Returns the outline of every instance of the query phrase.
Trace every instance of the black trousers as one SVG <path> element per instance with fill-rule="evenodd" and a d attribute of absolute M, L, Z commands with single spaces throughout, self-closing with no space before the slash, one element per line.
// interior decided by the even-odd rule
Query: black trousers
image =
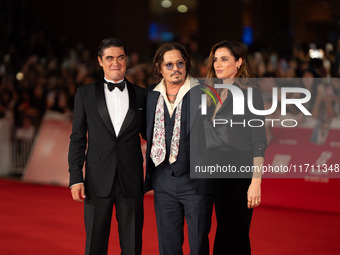
<path fill-rule="evenodd" d="M 170 170 L 165 168 L 157 168 L 154 172 L 153 184 L 154 188 L 154 203 L 156 216 L 158 236 L 159 248 L 160 255 L 183 255 L 182 249 L 184 238 L 183 230 L 185 218 L 188 228 L 189 246 L 191 255 L 209 255 L 209 242 L 208 235 L 210 231 L 211 223 L 212 205 L 212 195 L 197 194 L 195 179 L 190 179 L 190 173 L 177 177 L 172 175 Z"/>
<path fill-rule="evenodd" d="M 249 233 L 250 226 L 253 210 L 247 208 L 247 191 L 250 185 L 251 179 L 213 179 L 213 194 L 217 223 L 213 254 L 216 255 L 225 255 L 229 254 L 236 255 L 250 255 L 251 251 Z"/>
<path fill-rule="evenodd" d="M 125 197 L 122 190 L 119 180 L 118 175 L 116 174 L 112 190 L 110 196 L 105 198 L 95 197 L 92 192 L 91 184 L 87 183 L 86 192 L 86 196 L 84 206 L 84 215 L 86 235 L 86 244 L 85 255 L 105 255 L 107 254 L 112 215 L 113 207 L 115 204 L 116 210 L 116 217 L 118 224 L 118 228 L 121 251 L 121 255 L 140 255 L 142 250 L 142 232 L 144 215 L 143 206 L 143 195 L 136 197 Z"/>

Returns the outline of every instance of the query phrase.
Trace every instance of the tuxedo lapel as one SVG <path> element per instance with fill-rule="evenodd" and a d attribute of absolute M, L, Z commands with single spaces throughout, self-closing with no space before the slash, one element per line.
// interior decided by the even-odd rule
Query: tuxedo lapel
<path fill-rule="evenodd" d="M 125 79 L 126 83 L 126 86 L 128 90 L 129 102 L 129 108 L 122 125 L 118 136 L 122 135 L 124 131 L 128 128 L 135 115 L 136 107 L 136 97 L 134 89 L 132 84 L 130 83 Z"/>
<path fill-rule="evenodd" d="M 107 108 L 104 91 L 104 80 L 102 79 L 97 82 L 95 86 L 95 91 L 97 107 L 99 113 L 105 125 L 113 136 L 116 138 L 116 136 L 112 122 Z"/>

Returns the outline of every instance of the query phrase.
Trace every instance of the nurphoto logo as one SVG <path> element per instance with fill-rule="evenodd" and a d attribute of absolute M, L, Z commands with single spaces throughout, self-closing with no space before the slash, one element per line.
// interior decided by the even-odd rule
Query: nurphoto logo
<path fill-rule="evenodd" d="M 279 94 L 280 96 L 280 107 L 282 116 L 287 116 L 287 105 L 294 105 L 306 116 L 312 115 L 305 107 L 303 104 L 308 102 L 311 98 L 311 93 L 308 89 L 299 87 L 280 87 L 280 95 L 277 87 L 272 87 L 272 106 L 268 109 L 255 109 L 253 102 L 253 87 L 247 87 L 247 98 L 245 99 L 244 93 L 238 86 L 231 84 L 215 84 L 215 88 L 211 86 L 205 84 L 201 89 L 207 93 L 201 95 L 201 115 L 207 115 L 207 95 L 209 95 L 216 106 L 217 102 L 212 94 L 213 92 L 222 106 L 223 104 L 216 90 L 215 89 L 227 89 L 232 94 L 233 100 L 233 115 L 245 115 L 245 100 L 247 100 L 247 105 L 250 112 L 258 116 L 267 116 L 272 114 L 276 111 L 279 104 Z M 233 122 L 232 120 L 222 119 L 213 119 L 213 126 L 229 124 L 230 126 L 239 125 L 253 127 L 262 127 L 266 122 L 270 122 L 273 127 L 275 122 L 279 121 L 283 127 L 295 127 L 299 123 L 294 119 L 265 119 L 265 121 L 258 119 L 244 120 L 240 122 Z M 286 95 L 289 93 L 299 94 L 303 97 L 295 98 L 290 98 Z M 211 92 L 206 88 L 209 88 L 212 92 Z"/>

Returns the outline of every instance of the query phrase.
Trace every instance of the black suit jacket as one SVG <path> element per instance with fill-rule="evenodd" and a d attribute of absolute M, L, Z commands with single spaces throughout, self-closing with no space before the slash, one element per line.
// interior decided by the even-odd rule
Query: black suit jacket
<path fill-rule="evenodd" d="M 229 124 L 221 125 L 217 124 L 214 128 L 211 123 L 212 115 L 215 109 L 215 106 L 213 106 L 208 116 L 204 121 L 205 133 L 208 149 L 227 150 L 248 151 L 252 153 L 254 157 L 264 157 L 265 151 L 267 145 L 265 129 L 265 126 L 259 127 L 252 127 L 249 125 L 256 125 L 260 126 L 260 120 L 264 123 L 266 117 L 253 114 L 249 109 L 247 102 L 248 94 L 247 90 L 243 89 L 244 97 L 245 95 L 244 106 L 245 111 L 244 115 L 233 115 L 233 100 L 232 93 L 228 93 L 227 98 L 220 109 L 216 112 L 215 119 L 220 119 L 227 120 Z M 252 100 L 254 108 L 259 110 L 263 110 L 264 106 L 261 93 L 256 87 L 253 87 L 253 96 Z M 257 120 L 252 123 L 252 122 L 248 125 L 249 120 Z M 231 121 L 237 124 L 230 125 Z"/>
<path fill-rule="evenodd" d="M 124 194 L 129 197 L 134 197 L 143 194 L 143 159 L 141 151 L 140 134 L 144 136 L 145 124 L 145 93 L 143 88 L 133 85 L 125 79 L 128 91 L 129 99 L 129 108 L 118 136 L 117 137 L 107 109 L 104 91 L 104 79 L 99 80 L 101 81 L 79 87 L 76 94 L 75 99 L 73 123 L 70 146 L 69 147 L 69 158 L 70 186 L 83 181 L 83 174 L 82 170 L 84 162 L 86 160 L 85 175 L 85 193 L 87 188 L 93 188 L 94 194 L 98 197 L 107 197 L 110 193 L 115 175 L 117 171 Z"/>
<path fill-rule="evenodd" d="M 160 93 L 153 90 L 156 86 L 156 85 L 148 88 L 146 92 L 147 97 L 146 124 L 147 122 L 146 129 L 147 146 L 146 155 L 146 165 L 145 186 L 144 190 L 146 192 L 153 189 L 151 179 L 152 181 L 152 173 L 155 169 L 155 166 L 150 156 L 153 135 L 154 123 L 155 112 L 157 103 Z M 187 115 L 190 121 L 187 121 L 186 134 L 190 142 L 190 147 L 192 146 L 193 136 L 197 137 L 198 133 L 195 131 L 193 135 L 193 127 L 193 126 L 197 127 L 198 125 L 202 125 L 203 121 L 200 112 L 201 97 L 202 91 L 197 88 L 199 87 L 193 87 L 187 94 L 188 105 L 187 110 Z M 206 194 L 211 193 L 211 189 L 210 184 L 207 179 L 196 179 L 196 190 L 198 194 Z M 193 159 L 191 156 L 190 159 L 192 161 Z M 196 127 L 194 130 L 198 130 Z M 194 164 L 191 161 L 191 165 Z"/>

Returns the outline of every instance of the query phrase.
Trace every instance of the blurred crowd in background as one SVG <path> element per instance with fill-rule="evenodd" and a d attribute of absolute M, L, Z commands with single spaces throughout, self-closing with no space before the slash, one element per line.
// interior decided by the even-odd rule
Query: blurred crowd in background
<path fill-rule="evenodd" d="M 65 37 L 55 38 L 42 29 L 38 29 L 31 24 L 19 21 L 15 29 L 4 22 L 0 22 L 1 31 L 5 31 L 0 42 L 0 119 L 6 119 L 12 123 L 13 129 L 13 137 L 33 138 L 46 111 L 56 111 L 72 118 L 73 101 L 77 87 L 81 85 L 93 82 L 102 76 L 102 71 L 97 61 L 96 52 L 90 52 L 82 42 L 74 45 Z M 340 77 L 340 39 L 334 44 L 316 45 L 297 42 L 289 46 L 289 51 L 266 51 L 266 49 L 249 49 L 249 65 L 252 77 L 257 78 L 267 77 L 276 78 L 299 78 L 304 77 L 313 78 Z M 314 118 L 332 119 L 339 116 L 340 84 L 336 82 L 327 85 L 308 82 L 300 85 L 309 89 L 312 93 L 312 97 L 307 108 L 312 112 Z M 126 77 L 131 83 L 144 87 L 157 83 L 152 74 L 152 55 L 147 62 L 140 62 L 138 53 L 130 52 Z M 206 60 L 208 56 L 202 56 L 194 38 L 180 38 L 179 42 L 186 46 L 191 55 L 194 69 L 194 77 L 204 78 L 206 74 Z M 264 94 L 265 103 L 270 104 L 271 89 L 273 85 L 266 81 L 259 85 Z M 288 110 L 293 114 L 300 112 L 292 107 Z M 322 55 L 318 55 L 318 49 L 322 49 Z M 314 59 L 312 53 L 316 54 Z"/>

